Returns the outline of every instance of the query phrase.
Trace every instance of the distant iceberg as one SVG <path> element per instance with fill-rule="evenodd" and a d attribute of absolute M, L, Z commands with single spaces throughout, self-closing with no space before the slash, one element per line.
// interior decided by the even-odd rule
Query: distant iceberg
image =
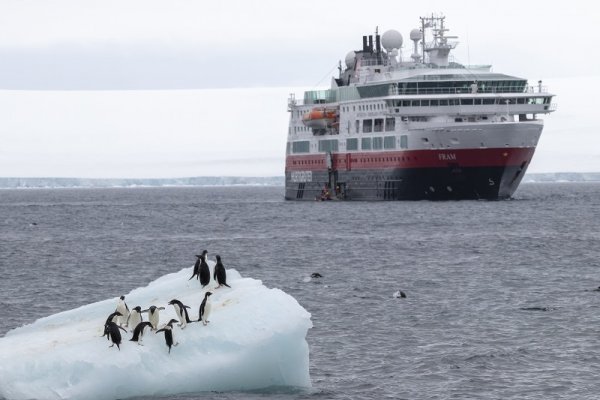
<path fill-rule="evenodd" d="M 131 341 L 131 333 L 124 333 L 120 351 L 102 336 L 104 323 L 108 315 L 115 310 L 117 298 L 102 301 L 40 319 L 31 324 L 10 331 L 0 341 L 0 396 L 9 399 L 110 399 L 207 391 L 239 391 L 275 387 L 310 387 L 309 366 L 309 350 L 305 335 L 312 326 L 309 313 L 292 297 L 280 290 L 266 288 L 260 281 L 242 277 L 233 269 L 228 269 L 228 282 L 232 287 L 214 289 L 215 283 L 211 281 L 212 312 L 207 327 L 200 323 L 191 323 L 183 330 L 175 326 L 173 332 L 178 345 L 168 353 L 163 334 L 146 330 L 142 347 Z M 160 316 L 161 325 L 176 317 L 174 308 L 166 304 L 175 297 L 190 307 L 190 318 L 197 321 L 199 305 L 205 294 L 197 280 L 188 280 L 192 269 L 186 268 L 176 273 L 166 275 L 125 295 L 130 310 L 139 304 L 143 309 L 153 305 L 166 307 Z"/>
<path fill-rule="evenodd" d="M 105 179 L 83 178 L 54 178 L 50 177 L 38 178 L 0 177 L 0 189 L 44 188 L 42 189 L 59 188 L 124 188 L 147 187 L 201 187 L 224 186 L 284 186 L 286 177 L 282 176 L 249 177 L 233 176 L 211 176 L 176 178 L 151 178 L 127 179 L 123 178 Z"/>

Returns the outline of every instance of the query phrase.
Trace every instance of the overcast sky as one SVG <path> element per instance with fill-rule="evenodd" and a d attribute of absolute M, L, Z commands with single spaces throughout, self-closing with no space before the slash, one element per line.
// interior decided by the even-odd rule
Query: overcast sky
<path fill-rule="evenodd" d="M 531 171 L 600 171 L 600 144 L 596 138 L 599 125 L 591 112 L 591 87 L 597 87 L 600 55 L 591 45 L 599 40 L 600 11 L 588 1 L 504 1 L 492 4 L 479 1 L 379 2 L 372 3 L 340 1 L 251 1 L 65 0 L 0 0 L 0 176 L 90 176 L 105 177 L 171 176 L 222 175 L 282 175 L 287 122 L 286 103 L 288 93 L 299 87 L 327 86 L 337 63 L 349 50 L 361 48 L 363 35 L 394 28 L 405 36 L 404 53 L 410 55 L 409 30 L 418 27 L 419 17 L 432 12 L 444 12 L 451 35 L 458 35 L 460 44 L 454 52 L 455 60 L 467 64 L 493 64 L 493 70 L 529 79 L 532 83 L 542 79 L 557 96 L 558 111 L 546 119 L 546 125 Z M 117 92 L 123 89 L 200 89 L 192 91 Z M 100 89 L 112 92 L 55 92 L 67 89 Z"/>

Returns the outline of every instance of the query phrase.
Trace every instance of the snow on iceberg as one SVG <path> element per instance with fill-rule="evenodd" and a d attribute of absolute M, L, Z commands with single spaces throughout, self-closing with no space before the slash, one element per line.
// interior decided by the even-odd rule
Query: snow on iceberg
<path fill-rule="evenodd" d="M 312 325 L 309 313 L 292 297 L 278 289 L 268 289 L 258 280 L 243 278 L 235 269 L 228 269 L 227 276 L 231 288 L 215 288 L 215 281 L 210 282 L 212 309 L 208 325 L 193 322 L 184 329 L 174 326 L 174 338 L 179 344 L 169 352 L 162 333 L 155 334 L 146 328 L 142 347 L 129 340 L 133 334 L 124 332 L 120 351 L 102 336 L 106 317 L 115 310 L 118 297 L 95 303 L 40 319 L 31 324 L 10 331 L 0 341 L 0 396 L 10 399 L 109 399 L 206 391 L 252 390 L 276 386 L 310 387 L 309 366 L 309 351 L 305 336 Z M 197 280 L 188 280 L 192 269 L 186 268 L 178 272 L 166 275 L 152 282 L 148 286 L 131 291 L 125 299 L 130 309 L 138 305 L 145 309 L 152 305 L 166 307 L 159 316 L 161 325 L 176 317 L 174 307 L 166 304 L 175 297 L 189 306 L 190 319 L 197 321 L 199 306 L 205 294 Z"/>

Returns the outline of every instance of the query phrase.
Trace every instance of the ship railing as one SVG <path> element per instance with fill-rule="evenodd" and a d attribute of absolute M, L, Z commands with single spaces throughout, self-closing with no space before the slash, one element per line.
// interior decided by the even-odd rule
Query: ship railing
<path fill-rule="evenodd" d="M 290 111 L 295 107 L 304 105 L 304 101 L 299 99 L 296 99 L 294 93 L 291 93 L 289 98 L 288 99 L 288 111 Z"/>
<path fill-rule="evenodd" d="M 448 87 L 426 88 L 403 88 L 399 86 L 392 86 L 389 91 L 389 95 L 423 95 L 446 94 L 487 94 L 510 93 L 547 93 L 546 87 L 540 86 L 521 86 L 507 86 L 481 87 L 477 87 L 477 89 L 469 87 Z"/>
<path fill-rule="evenodd" d="M 378 60 L 376 59 L 361 59 L 359 62 L 361 67 L 364 66 L 387 66 L 388 64 L 387 59 L 384 57 L 380 57 L 382 58 Z"/>

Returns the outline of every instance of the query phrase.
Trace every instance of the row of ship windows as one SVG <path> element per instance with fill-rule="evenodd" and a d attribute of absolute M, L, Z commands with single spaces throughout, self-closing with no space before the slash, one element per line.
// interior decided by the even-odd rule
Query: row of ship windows
<path fill-rule="evenodd" d="M 366 119 L 362 120 L 362 133 L 381 132 L 386 131 L 386 132 L 395 130 L 395 118 L 379 118 L 375 119 Z M 361 121 L 356 119 L 355 124 L 355 129 L 356 133 L 360 132 Z"/>
<path fill-rule="evenodd" d="M 389 107 L 444 106 L 473 105 L 492 105 L 499 104 L 503 105 L 510 104 L 550 104 L 552 97 L 522 97 L 506 99 L 504 98 L 474 98 L 452 99 L 439 99 L 417 100 L 398 100 L 388 101 Z M 375 103 L 370 104 L 347 106 L 342 106 L 341 109 L 344 112 L 348 112 L 352 109 L 353 112 L 360 111 L 372 111 L 383 110 L 386 108 L 384 104 Z M 303 112 L 299 110 L 296 113 L 296 117 L 300 118 Z"/>
<path fill-rule="evenodd" d="M 403 162 L 412 160 L 417 162 L 418 158 L 416 157 L 412 157 L 408 156 L 404 157 L 396 156 L 398 157 L 379 157 L 363 158 L 359 159 L 355 158 L 351 158 L 351 163 L 362 163 L 385 162 Z M 292 165 L 324 165 L 326 161 L 322 160 L 300 160 L 296 161 L 292 161 Z M 339 160 L 344 163 L 347 161 L 343 158 Z"/>
<path fill-rule="evenodd" d="M 389 105 L 393 107 L 403 107 L 426 106 L 446 106 L 469 105 L 490 105 L 499 104 L 503 105 L 512 104 L 550 104 L 550 97 L 532 97 L 530 98 L 520 97 L 518 98 L 505 99 L 503 98 L 473 98 L 430 100 L 398 100 L 390 101 Z"/>
<path fill-rule="evenodd" d="M 354 112 L 358 110 L 359 111 L 371 111 L 384 110 L 386 105 L 378 103 L 375 103 L 375 104 L 355 105 L 352 106 L 352 111 Z M 350 110 L 350 106 L 342 106 L 341 109 L 345 112 L 349 112 Z"/>
<path fill-rule="evenodd" d="M 360 144 L 360 150 L 390 150 L 398 148 L 407 149 L 408 145 L 407 135 L 401 135 L 397 145 L 397 138 L 394 136 L 360 138 L 360 143 L 358 138 L 350 138 L 346 139 L 346 150 L 350 151 L 355 150 L 359 150 L 359 142 Z M 336 139 L 331 139 L 327 140 L 318 140 L 318 152 L 332 152 L 339 151 L 339 141 Z M 293 154 L 302 153 L 306 153 L 310 152 L 310 141 L 296 141 L 292 143 L 291 149 Z M 288 154 L 289 152 L 289 143 L 288 145 Z"/>
<path fill-rule="evenodd" d="M 373 119 L 355 120 L 355 133 L 389 132 L 396 131 L 396 118 L 378 118 Z M 456 117 L 453 122 L 475 122 L 488 120 L 488 116 L 470 116 L 466 117 Z M 425 116 L 402 116 L 400 121 L 407 122 L 426 122 L 430 119 Z M 309 131 L 310 128 L 302 126 L 293 128 L 295 133 L 298 131 Z M 350 132 L 352 122 L 348 121 L 348 132 Z"/>

